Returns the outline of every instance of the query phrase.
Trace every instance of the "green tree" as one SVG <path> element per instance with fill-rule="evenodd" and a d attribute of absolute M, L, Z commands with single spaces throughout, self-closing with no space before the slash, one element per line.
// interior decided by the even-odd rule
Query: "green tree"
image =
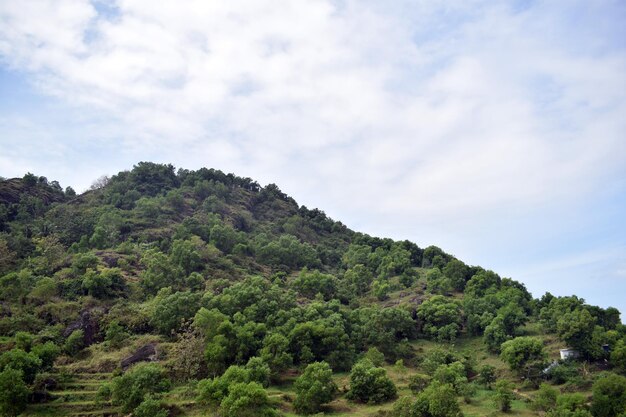
<path fill-rule="evenodd" d="M 606 373 L 596 380 L 592 387 L 593 397 L 591 411 L 594 417 L 609 417 L 618 416 L 626 411 L 626 377 L 611 373 Z"/>
<path fill-rule="evenodd" d="M 329 365 L 325 362 L 316 362 L 308 365 L 302 375 L 296 381 L 294 385 L 296 396 L 294 403 L 295 411 L 301 414 L 313 414 L 320 411 L 322 405 L 331 401 L 336 393 L 338 389 L 332 378 L 332 371 Z"/>
<path fill-rule="evenodd" d="M 144 363 L 137 365 L 122 375 L 114 378 L 111 382 L 111 393 L 113 403 L 121 406 L 123 412 L 127 413 L 131 412 L 143 402 L 144 398 L 152 394 L 158 394 L 168 391 L 170 387 L 170 382 L 164 370 L 157 364 Z"/>
<path fill-rule="evenodd" d="M 572 348 L 577 350 L 586 357 L 591 358 L 597 358 L 601 353 L 601 347 L 594 344 L 593 335 L 595 328 L 596 318 L 592 316 L 588 310 L 583 308 L 580 308 L 564 314 L 557 320 L 557 335 Z"/>
<path fill-rule="evenodd" d="M 10 368 L 16 370 L 21 371 L 23 376 L 24 381 L 28 384 L 32 384 L 38 371 L 39 371 L 42 365 L 42 360 L 33 353 L 28 353 L 21 349 L 16 348 L 0 354 L 0 372 Z"/>
<path fill-rule="evenodd" d="M 0 415 L 8 417 L 16 417 L 25 409 L 30 391 L 23 379 L 23 371 L 9 367 L 0 372 Z"/>
<path fill-rule="evenodd" d="M 414 415 L 418 417 L 463 417 L 462 413 L 456 397 L 456 393 L 453 387 L 449 384 L 442 384 L 438 382 L 433 382 L 425 389 L 419 393 L 413 406 Z"/>
<path fill-rule="evenodd" d="M 135 409 L 133 412 L 133 417 L 168 417 L 169 414 L 168 411 L 161 406 L 161 402 L 151 396 L 147 396 Z"/>
<path fill-rule="evenodd" d="M 461 319 L 461 308 L 459 303 L 455 301 L 451 301 L 447 298 L 441 295 L 435 295 L 420 305 L 417 309 L 417 315 L 422 323 L 422 330 L 425 335 L 440 341 L 453 341 L 456 337 L 460 329 Z"/>
<path fill-rule="evenodd" d="M 509 412 L 511 409 L 511 405 L 512 401 L 515 397 L 512 387 L 514 385 L 508 381 L 504 380 L 501 380 L 496 383 L 495 387 L 494 398 L 494 404 L 500 411 L 505 412 Z"/>
<path fill-rule="evenodd" d="M 384 368 L 375 367 L 369 360 L 362 360 L 354 365 L 350 374 L 350 386 L 349 397 L 354 400 L 361 402 L 372 404 L 382 403 L 396 397 L 397 393 L 396 387 L 386 373 Z"/>
<path fill-rule="evenodd" d="M 129 334 L 119 322 L 118 320 L 113 320 L 108 324 L 106 331 L 105 339 L 109 347 L 113 349 L 118 349 L 124 345 L 129 336 Z"/>
<path fill-rule="evenodd" d="M 191 319 L 198 312 L 201 295 L 197 293 L 187 292 L 178 292 L 170 294 L 164 289 L 159 292 L 156 298 L 156 306 L 151 321 L 152 325 L 162 334 L 168 336 L 175 332 L 179 331 L 184 320 Z"/>
<path fill-rule="evenodd" d="M 496 368 L 491 365 L 483 365 L 479 371 L 478 378 L 478 382 L 483 385 L 484 385 L 489 389 L 491 389 L 491 385 L 496 381 Z"/>
<path fill-rule="evenodd" d="M 235 383 L 229 389 L 229 393 L 222 401 L 220 405 L 220 414 L 226 417 L 273 417 L 278 415 L 272 406 L 266 391 L 261 385 L 255 382 L 249 383 Z"/>
<path fill-rule="evenodd" d="M 510 366 L 511 370 L 518 372 L 518 374 L 527 378 L 537 377 L 537 373 L 540 373 L 545 361 L 545 355 L 542 340 L 530 337 L 518 337 L 502 344 L 500 358 Z"/>
<path fill-rule="evenodd" d="M 289 340 L 283 335 L 279 333 L 270 333 L 263 339 L 263 346 L 260 352 L 262 358 L 269 366 L 271 370 L 271 378 L 276 380 L 281 372 L 289 368 L 293 362 L 293 357 L 289 351 Z"/>
<path fill-rule="evenodd" d="M 532 407 L 535 410 L 546 411 L 550 411 L 556 407 L 557 398 L 559 394 L 558 390 L 545 383 L 542 383 L 537 393 L 533 398 Z"/>
<path fill-rule="evenodd" d="M 75 355 L 85 347 L 85 340 L 84 331 L 79 329 L 74 331 L 69 335 L 64 344 L 63 348 L 65 352 L 71 356 Z"/>

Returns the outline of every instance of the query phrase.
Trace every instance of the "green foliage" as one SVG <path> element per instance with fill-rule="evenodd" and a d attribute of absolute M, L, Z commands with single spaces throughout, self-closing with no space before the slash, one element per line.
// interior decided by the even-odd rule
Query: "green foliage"
<path fill-rule="evenodd" d="M 129 334 L 124 328 L 117 320 L 114 320 L 109 323 L 106 330 L 105 339 L 109 347 L 113 349 L 118 349 L 124 345 L 129 336 Z"/>
<path fill-rule="evenodd" d="M 613 366 L 619 371 L 623 373 L 626 372 L 626 340 L 623 339 L 618 341 L 612 350 L 610 356 L 610 361 Z"/>
<path fill-rule="evenodd" d="M 293 364 L 293 357 L 289 352 L 289 340 L 283 335 L 279 333 L 270 333 L 263 339 L 263 346 L 260 352 L 262 359 L 269 365 L 271 372 L 271 378 L 275 380 L 281 372 L 285 370 Z"/>
<path fill-rule="evenodd" d="M 178 292 L 171 294 L 166 288 L 160 291 L 155 300 L 156 304 L 151 321 L 152 325 L 162 334 L 167 336 L 179 331 L 184 321 L 190 319 L 195 315 L 199 308 L 200 298 L 200 294 L 189 292 Z"/>
<path fill-rule="evenodd" d="M 273 417 L 278 415 L 272 406 L 265 390 L 261 385 L 255 382 L 248 383 L 235 383 L 229 388 L 229 392 L 220 405 L 220 414 L 226 417 Z"/>
<path fill-rule="evenodd" d="M 54 360 L 58 357 L 61 352 L 61 348 L 54 343 L 50 341 L 42 344 L 35 345 L 30 352 L 38 357 L 41 361 L 41 370 L 47 370 L 51 369 L 54 363 Z"/>
<path fill-rule="evenodd" d="M 32 384 L 38 371 L 39 371 L 42 365 L 42 360 L 33 353 L 28 353 L 23 350 L 16 348 L 0 354 L 0 371 L 4 371 L 8 369 L 18 370 L 18 371 L 22 372 L 23 380 L 28 384 Z"/>
<path fill-rule="evenodd" d="M 344 275 L 344 280 L 350 283 L 355 294 L 360 296 L 365 294 L 368 291 L 373 280 L 373 275 L 369 269 L 365 265 L 361 264 L 357 264 L 347 270 Z"/>
<path fill-rule="evenodd" d="M 133 417 L 168 417 L 169 414 L 167 410 L 162 407 L 160 401 L 148 395 L 135 409 L 133 412 Z"/>
<path fill-rule="evenodd" d="M 105 268 L 99 271 L 88 269 L 85 274 L 82 281 L 82 288 L 90 295 L 96 298 L 108 298 L 120 294 L 124 289 L 124 280 L 120 269 L 116 268 Z"/>
<path fill-rule="evenodd" d="M 73 356 L 83 349 L 85 345 L 84 331 L 79 329 L 74 331 L 69 335 L 64 344 L 63 349 L 68 355 Z"/>
<path fill-rule="evenodd" d="M 452 301 L 441 295 L 436 295 L 421 304 L 417 309 L 417 316 L 422 322 L 422 332 L 429 337 L 442 341 L 446 341 L 450 342 L 454 340 L 460 331 L 461 319 L 461 308 L 458 302 Z"/>
<path fill-rule="evenodd" d="M 605 417 L 618 416 L 626 411 L 626 377 L 610 373 L 606 373 L 596 380 L 593 386 L 593 399 L 591 408 L 591 412 L 594 417 Z"/>
<path fill-rule="evenodd" d="M 350 374 L 350 385 L 349 398 L 361 402 L 372 404 L 381 403 L 392 399 L 396 397 L 397 393 L 396 387 L 386 373 L 384 368 L 375 367 L 369 360 L 362 360 L 354 365 Z"/>
<path fill-rule="evenodd" d="M 483 340 L 489 351 L 496 353 L 500 352 L 501 345 L 509 339 L 504 322 L 503 318 L 499 316 L 494 318 L 490 324 L 485 328 L 484 333 Z"/>
<path fill-rule="evenodd" d="M 497 378 L 496 373 L 496 368 L 491 365 L 483 365 L 479 371 L 478 378 L 478 382 L 483 385 L 484 385 L 489 389 L 491 389 L 491 385 L 495 382 Z"/>
<path fill-rule="evenodd" d="M 559 394 L 558 390 L 545 383 L 542 383 L 537 393 L 533 399 L 532 408 L 535 410 L 545 411 L 549 411 L 555 408 L 557 402 L 557 398 Z"/>
<path fill-rule="evenodd" d="M 319 292 L 325 300 L 330 300 L 335 294 L 337 290 L 337 279 L 333 276 L 329 274 L 324 274 L 316 270 L 310 271 L 306 268 L 304 268 L 292 283 L 292 287 L 301 295 L 310 298 L 314 298 Z"/>
<path fill-rule="evenodd" d="M 513 384 L 510 382 L 505 380 L 501 380 L 496 383 L 495 387 L 494 396 L 494 403 L 497 409 L 503 412 L 509 412 L 511 409 L 511 405 L 512 401 L 515 397 L 513 390 Z"/>
<path fill-rule="evenodd" d="M 258 357 L 251 357 L 248 361 L 245 367 L 249 374 L 249 380 L 256 382 L 260 384 L 264 387 L 269 386 L 270 380 L 270 368 L 266 362 L 262 358 Z"/>
<path fill-rule="evenodd" d="M 456 393 L 453 387 L 449 384 L 443 384 L 435 382 L 428 386 L 425 390 L 418 394 L 415 402 L 412 407 L 412 416 L 421 417 L 462 417 L 463 413 L 461 412 L 460 407 L 456 398 Z"/>
<path fill-rule="evenodd" d="M 326 362 L 315 362 L 307 366 L 302 374 L 295 382 L 294 387 L 296 394 L 296 398 L 294 402 L 294 409 L 300 414 L 313 414 L 319 412 L 322 405 L 331 401 L 338 390 L 337 386 L 332 379 L 332 370 Z"/>
<path fill-rule="evenodd" d="M 591 358 L 598 358 L 601 354 L 601 346 L 596 346 L 593 339 L 593 334 L 597 320 L 591 315 L 587 309 L 580 308 L 562 315 L 557 322 L 557 335 L 563 340 L 572 348 L 578 350 L 583 356 Z"/>
<path fill-rule="evenodd" d="M 23 371 L 9 367 L 8 367 L 0 372 L 0 415 L 8 417 L 16 417 L 25 409 L 30 391 L 23 379 Z"/>
<path fill-rule="evenodd" d="M 433 381 L 436 381 L 442 384 L 450 384 L 454 389 L 457 395 L 461 395 L 464 391 L 468 383 L 465 367 L 463 363 L 457 361 L 450 364 L 441 364 L 436 370 L 433 376 Z"/>
<path fill-rule="evenodd" d="M 32 334 L 23 331 L 19 331 L 14 334 L 15 347 L 24 351 L 29 352 L 32 346 L 34 338 Z"/>
<path fill-rule="evenodd" d="M 409 379 L 409 383 L 408 385 L 410 390 L 415 394 L 417 394 L 424 390 L 431 382 L 431 378 L 427 375 L 418 373 L 413 375 Z"/>
<path fill-rule="evenodd" d="M 379 351 L 376 347 L 372 347 L 367 350 L 367 351 L 364 356 L 364 358 L 370 361 L 374 366 L 378 366 L 379 367 L 383 365 L 385 360 L 385 358 L 384 354 Z"/>
<path fill-rule="evenodd" d="M 161 393 L 166 392 L 170 387 L 170 382 L 166 375 L 165 371 L 157 364 L 144 364 L 137 365 L 122 375 L 114 378 L 111 382 L 111 395 L 113 403 L 120 406 L 124 413 L 129 413 L 141 404 L 145 398 L 151 394 L 155 395 Z"/>
<path fill-rule="evenodd" d="M 530 337 L 518 337 L 502 344 L 500 357 L 504 362 L 508 363 L 511 369 L 528 378 L 535 377 L 539 369 L 539 373 L 545 361 L 545 355 L 542 340 Z"/>

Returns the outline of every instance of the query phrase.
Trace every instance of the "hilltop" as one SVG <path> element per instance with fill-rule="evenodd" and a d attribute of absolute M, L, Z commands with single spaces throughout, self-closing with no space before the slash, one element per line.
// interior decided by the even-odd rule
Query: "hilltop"
<path fill-rule="evenodd" d="M 202 416 L 262 416 L 308 414 L 410 417 L 483 416 L 487 415 L 615 416 L 626 411 L 626 330 L 616 309 L 588 305 L 579 296 L 533 298 L 523 284 L 484 267 L 469 265 L 435 245 L 423 248 L 412 242 L 375 237 L 352 230 L 318 210 L 299 205 L 275 184 L 260 186 L 256 181 L 213 169 L 187 170 L 142 161 L 130 170 L 99 179 L 83 195 L 32 174 L 0 181 L 0 393 L 0 414 L 34 416 Z M 561 361 L 561 349 L 568 347 L 573 357 Z"/>

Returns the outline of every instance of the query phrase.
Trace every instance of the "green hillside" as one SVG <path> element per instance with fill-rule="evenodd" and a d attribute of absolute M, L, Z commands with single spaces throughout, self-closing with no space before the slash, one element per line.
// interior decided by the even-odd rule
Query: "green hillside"
<path fill-rule="evenodd" d="M 533 298 L 523 284 L 479 266 L 470 266 L 434 245 L 422 249 L 412 242 L 373 237 L 351 230 L 322 211 L 300 206 L 273 184 L 262 187 L 255 181 L 212 169 L 176 170 L 173 166 L 141 162 L 128 171 L 98 181 L 82 195 L 29 173 L 21 179 L 0 180 L 0 415 L 13 416 L 279 416 L 303 415 L 405 417 L 490 416 L 609 417 L 626 416 L 626 330 L 616 309 L 591 306 L 578 296 Z M 560 349 L 570 348 L 575 357 L 560 360 Z"/>

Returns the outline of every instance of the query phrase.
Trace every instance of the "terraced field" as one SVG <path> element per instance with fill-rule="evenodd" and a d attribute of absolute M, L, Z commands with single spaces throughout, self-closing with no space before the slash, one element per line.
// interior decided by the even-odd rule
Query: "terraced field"
<path fill-rule="evenodd" d="M 112 379 L 112 373 L 68 373 L 64 368 L 58 368 L 50 376 L 56 383 L 47 391 L 49 395 L 49 401 L 43 403 L 31 405 L 24 415 L 33 416 L 60 416 L 83 417 L 116 417 L 120 415 L 118 407 L 112 406 L 109 402 L 98 400 L 97 393 L 103 381 Z"/>

